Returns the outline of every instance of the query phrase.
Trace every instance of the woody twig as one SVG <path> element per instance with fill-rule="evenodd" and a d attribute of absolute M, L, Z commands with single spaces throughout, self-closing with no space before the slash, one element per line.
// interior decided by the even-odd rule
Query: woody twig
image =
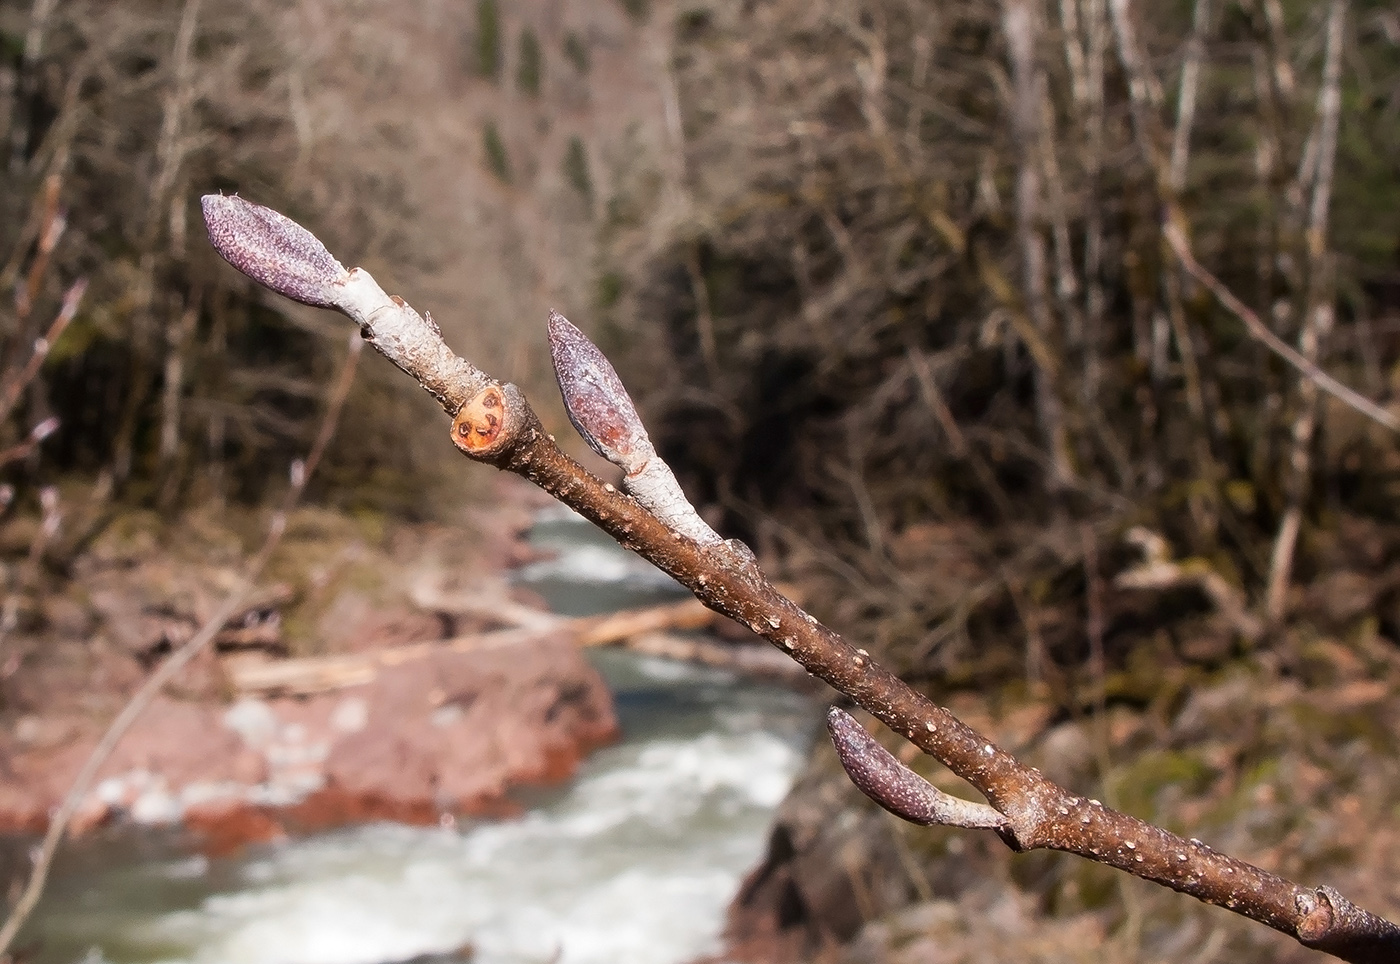
<path fill-rule="evenodd" d="M 887 806 L 903 794 L 925 797 L 908 813 L 923 821 L 992 828 L 1016 851 L 1046 848 L 1073 853 L 1174 889 L 1268 925 L 1314 948 L 1358 964 L 1395 960 L 1400 953 L 1400 928 L 1353 905 L 1330 887 L 1305 887 L 1061 788 L 916 691 L 777 591 L 742 543 L 723 540 L 698 519 L 661 461 L 610 363 L 579 331 L 556 314 L 548 326 L 559 379 L 572 420 L 591 445 L 625 470 L 621 489 L 596 478 L 559 449 L 517 386 L 496 380 L 449 350 L 437 325 L 396 296 L 387 295 L 365 270 L 343 267 L 310 232 L 277 213 L 235 197 L 207 196 L 203 206 L 211 240 L 225 259 L 253 279 L 300 302 L 337 309 L 359 324 L 363 338 L 432 394 L 452 419 L 451 440 L 468 458 L 521 474 L 681 582 L 709 607 L 743 623 L 961 777 L 986 798 L 986 804 L 949 805 L 947 800 L 918 791 L 905 772 L 878 755 L 852 724 L 838 718 L 838 748 L 861 788 Z"/>

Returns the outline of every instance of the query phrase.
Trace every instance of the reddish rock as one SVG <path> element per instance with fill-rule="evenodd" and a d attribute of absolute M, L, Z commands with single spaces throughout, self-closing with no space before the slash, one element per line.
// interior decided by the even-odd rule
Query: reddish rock
<path fill-rule="evenodd" d="M 764 858 L 746 877 L 728 910 L 724 953 L 717 959 L 751 964 L 782 964 L 819 959 L 852 939 L 865 923 L 905 904 L 914 896 L 906 875 L 891 873 L 888 868 L 900 866 L 899 846 L 886 814 L 867 804 L 840 767 L 830 746 L 820 747 L 778 811 Z"/>
<path fill-rule="evenodd" d="M 478 812 L 501 801 L 512 784 L 558 780 L 571 776 L 582 754 L 616 736 L 616 722 L 607 693 L 568 639 L 472 653 L 443 652 L 381 671 L 375 685 L 363 688 L 367 717 L 363 728 L 338 740 L 331 749 L 325 768 L 328 787 L 356 796 L 378 795 L 386 799 L 428 801 L 436 812 Z"/>
<path fill-rule="evenodd" d="M 232 802 L 190 807 L 185 813 L 184 824 L 201 844 L 201 849 L 210 856 L 222 856 L 236 851 L 246 844 L 280 839 L 286 836 L 286 828 L 269 810 Z"/>
<path fill-rule="evenodd" d="M 286 826 L 309 829 L 376 818 L 430 824 L 449 814 L 498 815 L 518 810 L 507 794 L 513 786 L 558 781 L 572 775 L 583 755 L 617 737 L 617 723 L 607 688 L 569 639 L 470 652 L 444 650 L 381 669 L 371 683 L 305 698 L 190 702 L 160 696 L 140 717 L 103 770 L 76 823 L 80 830 L 114 817 L 161 824 L 183 820 L 216 852 L 283 834 Z M 97 730 L 90 724 L 60 743 L 9 744 L 0 763 L 0 831 L 40 831 L 95 743 Z"/>

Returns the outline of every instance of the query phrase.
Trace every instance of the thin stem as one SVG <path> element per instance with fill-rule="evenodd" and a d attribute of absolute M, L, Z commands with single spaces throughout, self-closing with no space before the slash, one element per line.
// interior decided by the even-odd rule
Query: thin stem
<path fill-rule="evenodd" d="M 1040 228 L 1042 196 L 1038 151 L 1040 144 L 1040 117 L 1045 80 L 1036 58 L 1038 19 L 1029 0 L 1004 0 L 1002 24 L 1007 41 L 1013 74 L 1012 128 L 1018 154 L 1016 190 L 1016 232 L 1021 255 L 1022 291 L 1029 323 L 1042 343 L 1053 345 L 1055 340 L 1047 290 L 1046 245 Z M 1051 485 L 1058 489 L 1068 486 L 1074 477 L 1069 438 L 1056 372 L 1043 365 L 1037 365 L 1034 377 L 1038 411 L 1051 469 Z"/>
<path fill-rule="evenodd" d="M 45 335 L 35 341 L 29 361 L 0 390 L 0 424 L 10 416 L 24 390 L 34 379 L 53 346 L 75 316 L 87 287 L 87 279 L 80 279 L 71 286 L 66 293 L 59 311 Z"/>
<path fill-rule="evenodd" d="M 1316 177 L 1307 219 L 1308 295 L 1303 324 L 1299 334 L 1299 354 L 1316 366 L 1323 340 L 1333 326 L 1332 292 L 1327 281 L 1327 230 L 1339 124 L 1341 49 L 1348 0 L 1332 0 L 1327 23 L 1323 80 L 1318 96 L 1318 140 Z M 1305 378 L 1299 386 L 1299 410 L 1293 428 L 1288 501 L 1274 544 L 1264 606 L 1271 621 L 1278 621 L 1284 614 L 1298 536 L 1302 526 L 1303 505 L 1309 490 L 1312 448 L 1317 422 L 1317 384 Z"/>
<path fill-rule="evenodd" d="M 1393 431 L 1400 432 L 1400 418 L 1335 379 L 1320 368 L 1316 362 L 1303 355 L 1272 332 L 1265 323 L 1226 286 L 1197 261 L 1184 235 L 1176 225 L 1168 224 L 1163 231 L 1172 250 L 1189 273 L 1215 296 L 1218 301 L 1244 324 L 1249 333 L 1322 390 L 1363 415 Z"/>
<path fill-rule="evenodd" d="M 1201 63 L 1204 55 L 1204 39 L 1210 17 L 1210 0 L 1196 0 L 1193 12 L 1192 29 L 1182 70 L 1177 109 L 1177 116 L 1170 159 L 1168 183 L 1174 195 L 1180 195 L 1185 186 L 1190 146 L 1190 136 L 1194 122 Z"/>

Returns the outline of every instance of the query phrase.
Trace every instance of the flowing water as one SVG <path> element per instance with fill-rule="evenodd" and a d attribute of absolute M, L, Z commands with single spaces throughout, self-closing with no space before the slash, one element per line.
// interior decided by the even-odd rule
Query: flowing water
<path fill-rule="evenodd" d="M 799 767 L 815 714 L 808 698 L 722 673 L 609 650 L 595 656 L 616 695 L 624 740 L 592 756 L 571 786 L 542 795 L 521 819 L 438 829 L 372 824 L 253 849 L 237 858 L 211 859 L 180 852 L 172 840 L 152 835 L 86 842 L 74 848 L 22 943 L 36 942 L 36 964 L 187 962 L 198 964 L 372 964 L 413 959 L 490 964 L 676 964 L 717 950 L 724 909 L 745 872 L 760 858 L 768 822 Z M 577 615 L 664 600 L 680 592 L 673 582 L 574 516 L 543 518 L 533 537 L 559 554 L 520 573 L 561 613 Z"/>

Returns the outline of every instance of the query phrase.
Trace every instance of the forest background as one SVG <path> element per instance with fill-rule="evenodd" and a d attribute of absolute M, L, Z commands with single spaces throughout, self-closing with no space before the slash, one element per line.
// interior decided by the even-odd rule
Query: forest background
<path fill-rule="evenodd" d="M 948 703 L 1014 731 L 1035 761 L 1121 806 L 1301 878 L 1324 872 L 1364 907 L 1396 908 L 1400 836 L 1366 829 L 1398 825 L 1400 535 L 1395 508 L 1400 338 L 1400 17 L 1386 2 L 1020 0 L 665 3 L 640 0 L 168 3 L 0 2 L 0 289 L 0 386 L 25 385 L 0 407 L 8 619 L 39 611 L 92 539 L 133 513 L 183 514 L 262 505 L 285 489 L 285 467 L 316 433 L 320 399 L 345 350 L 340 324 L 265 294 L 228 271 L 204 242 L 196 198 L 219 189 L 280 208 L 437 318 L 454 347 L 554 406 L 542 325 L 551 306 L 588 328 L 614 361 L 694 502 L 820 602 L 814 611 Z M 311 494 L 343 512 L 430 518 L 489 478 L 453 457 L 427 402 L 376 360 L 367 364 Z M 1240 961 L 1282 949 L 1239 925 L 1054 856 L 1009 860 L 986 848 L 982 877 L 1026 895 L 1027 941 L 1069 953 L 1087 931 L 1131 956 L 1169 931 L 1177 945 Z M 864 904 L 833 933 L 801 921 L 784 938 L 810 952 L 902 907 L 993 899 L 945 871 L 970 859 L 947 835 L 914 836 L 868 817 Z M 27 564 L 49 486 L 69 517 L 38 568 Z M 78 279 L 88 288 L 31 380 L 33 347 Z M 1318 387 L 1316 366 L 1379 407 L 1370 413 Z M 896 927 L 865 934 L 888 957 L 914 938 Z"/>

